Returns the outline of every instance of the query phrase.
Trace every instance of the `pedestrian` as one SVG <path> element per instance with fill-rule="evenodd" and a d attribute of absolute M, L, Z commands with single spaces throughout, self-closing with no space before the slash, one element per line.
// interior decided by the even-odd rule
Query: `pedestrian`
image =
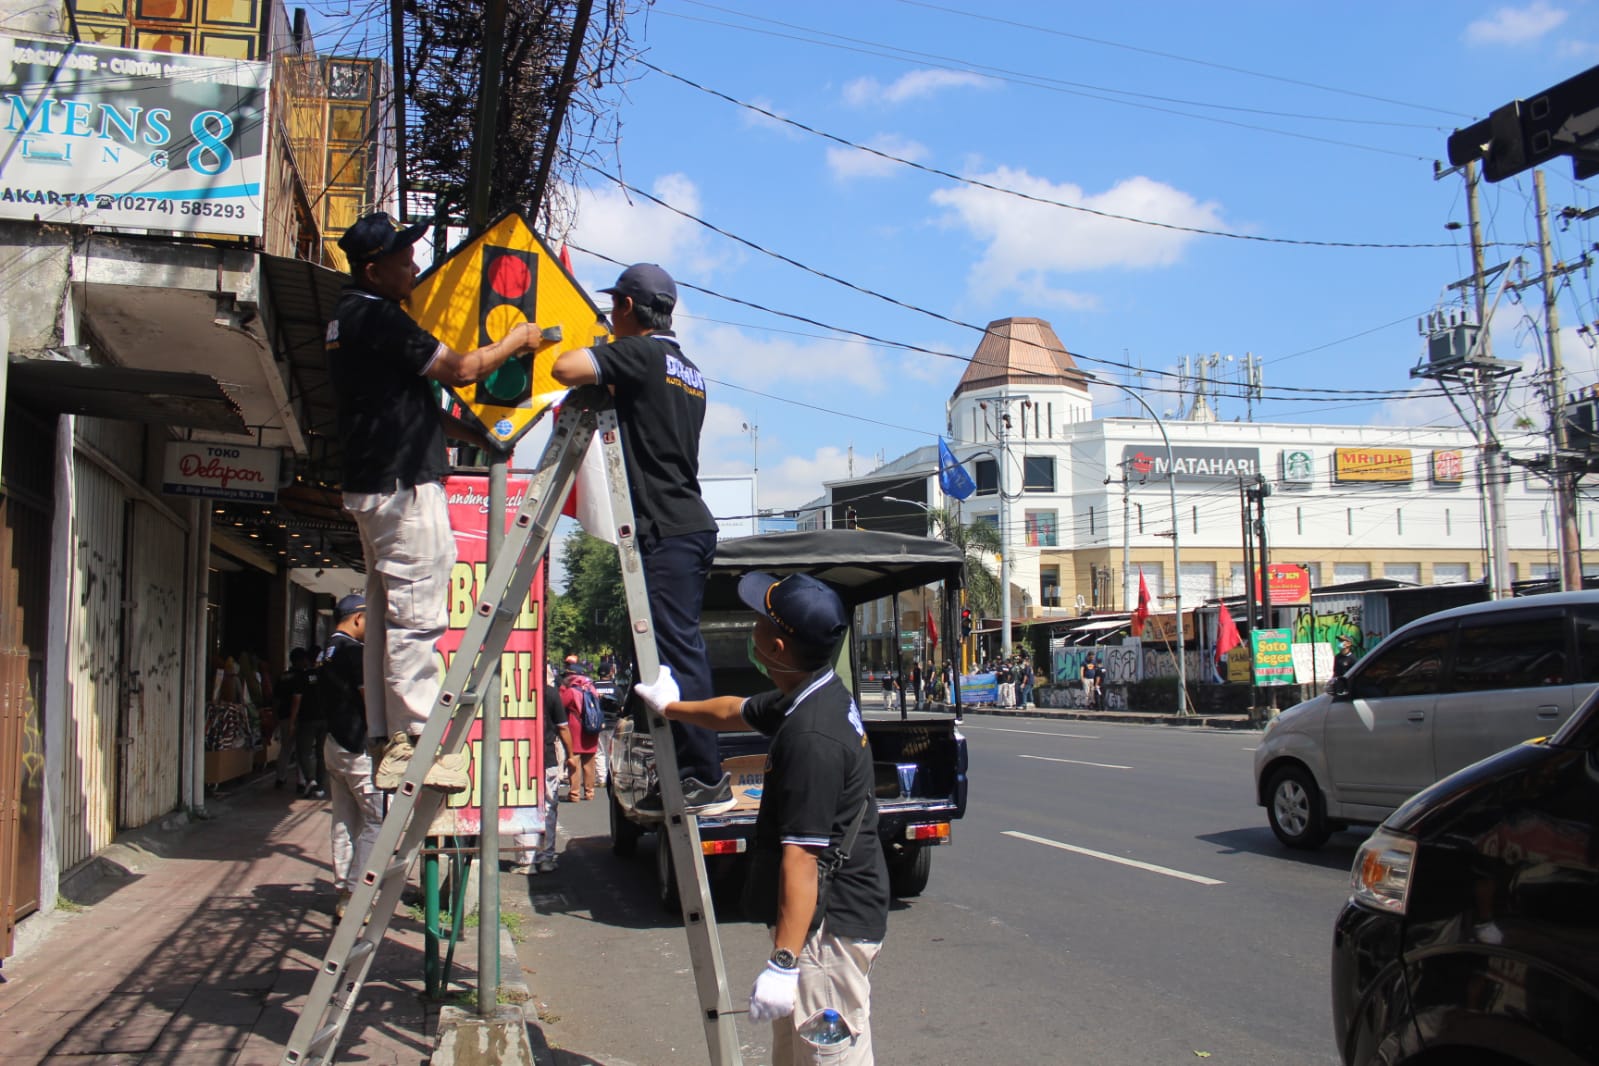
<path fill-rule="evenodd" d="M 358 219 L 338 240 L 350 264 L 352 283 L 340 293 L 324 341 L 338 412 L 344 509 L 354 518 L 362 543 L 371 623 L 366 644 L 367 714 L 371 742 L 380 752 L 375 769 L 377 786 L 386 792 L 399 786 L 438 697 L 444 670 L 433 646 L 448 626 L 447 593 L 456 552 L 442 480 L 449 472 L 439 407 L 429 379 L 457 388 L 481 381 L 513 355 L 535 348 L 540 334 L 535 324 L 520 322 L 493 343 L 464 354 L 454 351 L 414 322 L 400 305 L 414 289 L 417 272 L 412 247 L 427 229 L 426 223 L 397 230 L 387 213 L 375 212 Z M 432 761 L 423 784 L 441 792 L 460 792 L 468 787 L 466 754 L 461 752 Z"/>
<path fill-rule="evenodd" d="M 563 760 L 571 745 L 567 712 L 559 689 L 555 683 L 545 685 L 540 712 L 543 743 L 543 794 L 545 813 L 541 830 L 529 836 L 538 838 L 532 849 L 521 852 L 517 864 L 511 872 L 523 874 L 542 874 L 554 872 L 557 867 L 557 836 L 559 796 Z M 525 843 L 519 833 L 518 845 Z"/>
<path fill-rule="evenodd" d="M 1023 660 L 1020 667 L 1020 679 L 1018 685 L 1018 705 L 1025 710 L 1033 702 L 1034 674 L 1030 660 Z"/>
<path fill-rule="evenodd" d="M 687 698 L 701 700 L 712 695 L 710 663 L 699 625 L 705 585 L 716 547 L 716 525 L 699 487 L 699 442 L 706 411 L 706 381 L 673 334 L 672 314 L 677 302 L 676 282 L 656 264 L 642 263 L 625 268 L 614 285 L 602 291 L 612 296 L 611 323 L 614 341 L 563 353 L 553 364 L 554 379 L 565 386 L 607 385 L 614 396 L 642 566 L 659 658 L 671 668 Z M 730 776 L 723 772 L 716 734 L 692 724 L 673 722 L 671 728 L 686 811 L 706 815 L 726 812 L 736 804 Z M 663 810 L 658 792 L 638 801 L 641 811 Z"/>
<path fill-rule="evenodd" d="M 827 1062 L 860 1066 L 874 1062 L 870 1021 L 870 972 L 886 934 L 889 897 L 887 870 L 878 836 L 872 757 L 859 711 L 848 690 L 829 666 L 848 627 L 848 614 L 836 592 L 812 576 L 797 573 L 782 579 L 758 572 L 745 575 L 739 585 L 739 598 L 757 614 L 749 655 L 777 689 L 750 698 L 718 697 L 701 701 L 679 701 L 674 677 L 665 668 L 652 684 L 635 689 L 648 704 L 671 719 L 691 719 L 719 731 L 755 729 L 771 737 L 744 898 L 744 913 L 769 926 L 775 948 L 750 991 L 749 1021 L 773 1023 L 773 1066 Z M 828 1008 L 839 1013 L 848 1032 L 847 1041 L 819 1047 L 805 1032 Z"/>
<path fill-rule="evenodd" d="M 1100 709 L 1102 682 L 1102 675 L 1094 654 L 1090 653 L 1084 661 L 1080 669 L 1080 679 L 1082 683 L 1085 707 L 1089 709 Z"/>
<path fill-rule="evenodd" d="M 366 612 L 364 596 L 352 594 L 339 599 L 335 613 L 336 626 L 317 664 L 316 702 L 321 706 L 324 725 L 322 744 L 331 793 L 331 846 L 334 886 L 337 893 L 335 915 L 342 919 L 358 878 L 366 868 L 384 818 L 383 797 L 373 780 L 372 763 L 367 744 L 367 723 L 364 676 Z"/>
<path fill-rule="evenodd" d="M 288 668 L 282 673 L 273 687 L 276 730 L 279 742 L 279 752 L 275 767 L 274 789 L 283 789 L 298 768 L 297 790 L 303 792 L 315 768 L 314 762 L 310 771 L 304 770 L 296 742 L 295 722 L 305 697 L 306 683 L 313 657 L 304 649 L 295 648 L 290 651 Z"/>
<path fill-rule="evenodd" d="M 1014 706 L 1014 676 L 1010 660 L 1001 660 L 996 672 L 996 678 L 998 690 L 998 705 L 1002 708 L 1010 708 Z"/>
<path fill-rule="evenodd" d="M 325 758 L 324 741 L 329 732 L 324 702 L 320 697 L 320 669 L 314 665 L 321 656 L 305 653 L 311 664 L 303 680 L 303 698 L 296 699 L 290 726 L 294 738 L 297 762 L 302 782 L 302 795 L 306 798 L 321 800 L 328 797 L 327 785 L 329 776 Z"/>
<path fill-rule="evenodd" d="M 1352 638 L 1345 633 L 1338 637 L 1338 650 L 1334 657 L 1333 666 L 1333 677 L 1338 678 L 1343 678 L 1358 659 L 1354 649 Z"/>
<path fill-rule="evenodd" d="M 583 692 L 594 693 L 594 686 L 581 662 L 567 661 L 560 691 L 560 699 L 566 711 L 568 735 L 562 738 L 566 742 L 569 753 L 567 766 L 568 800 L 572 802 L 594 799 L 595 766 L 599 735 L 583 728 Z"/>
<path fill-rule="evenodd" d="M 892 669 L 885 669 L 882 679 L 884 705 L 885 709 L 892 709 L 895 704 L 895 679 Z"/>

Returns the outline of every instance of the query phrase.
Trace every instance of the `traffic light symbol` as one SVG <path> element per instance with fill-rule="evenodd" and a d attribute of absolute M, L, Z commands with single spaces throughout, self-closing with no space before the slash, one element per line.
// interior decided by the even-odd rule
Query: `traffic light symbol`
<path fill-rule="evenodd" d="M 522 322 L 536 321 L 537 257 L 535 252 L 490 245 L 483 245 L 478 320 L 480 346 L 496 343 Z M 532 353 L 512 357 L 476 387 L 474 403 L 513 408 L 530 402 L 533 378 Z"/>
<path fill-rule="evenodd" d="M 972 633 L 972 614 L 971 610 L 967 608 L 963 608 L 961 612 L 961 631 L 962 639 L 969 639 Z"/>

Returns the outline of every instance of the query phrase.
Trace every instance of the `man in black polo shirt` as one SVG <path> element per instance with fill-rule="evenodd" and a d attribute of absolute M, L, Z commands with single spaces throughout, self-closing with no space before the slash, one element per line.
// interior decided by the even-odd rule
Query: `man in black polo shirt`
<path fill-rule="evenodd" d="M 365 649 L 366 711 L 374 752 L 374 780 L 380 791 L 397 789 L 438 696 L 443 673 L 433 645 L 447 627 L 447 588 L 456 553 L 442 481 L 449 472 L 439 408 L 428 379 L 458 388 L 482 380 L 513 355 L 536 348 L 540 334 L 535 324 L 520 322 L 491 344 L 464 354 L 453 351 L 415 323 L 400 305 L 412 292 L 418 272 L 412 252 L 426 225 L 397 230 L 387 214 L 379 211 L 359 219 L 337 242 L 349 260 L 353 283 L 341 293 L 325 335 L 329 371 L 337 401 L 340 442 L 343 450 L 343 504 L 360 531 L 367 574 L 366 599 L 369 617 Z M 425 786 L 450 793 L 467 789 L 465 753 L 440 758 L 428 770 Z"/>
<path fill-rule="evenodd" d="M 887 870 L 877 831 L 873 765 L 860 711 L 830 665 L 848 628 L 847 611 L 834 591 L 810 575 L 796 574 L 780 580 L 759 572 L 744 576 L 738 595 L 758 615 L 748 654 L 778 689 L 752 698 L 718 697 L 701 701 L 680 701 L 670 668 L 663 667 L 654 684 L 635 687 L 642 700 L 668 717 L 724 731 L 754 729 L 771 736 L 745 898 L 745 911 L 772 928 L 775 950 L 751 990 L 749 1015 L 751 1022 L 773 1021 L 773 1066 L 817 1062 L 822 1049 L 805 1036 L 807 1025 L 829 1007 L 840 1014 L 851 1035 L 841 1055 L 839 1043 L 826 1046 L 827 1063 L 872 1064 L 869 974 L 886 932 L 889 892 Z M 847 851 L 848 857 L 832 876 L 823 900 L 818 873 Z"/>
<path fill-rule="evenodd" d="M 686 700 L 704 700 L 713 694 L 709 661 L 699 627 L 704 588 L 716 547 L 716 524 L 700 494 L 698 481 L 700 433 L 706 410 L 705 381 L 695 364 L 684 354 L 671 329 L 677 289 L 668 273 L 654 263 L 629 266 L 610 289 L 613 342 L 565 352 L 554 363 L 552 375 L 562 385 L 603 384 L 614 394 L 642 564 L 660 660 L 671 667 Z M 704 815 L 722 813 L 735 805 L 730 778 L 723 771 L 715 732 L 690 724 L 672 722 L 674 745 L 687 811 Z M 658 794 L 640 802 L 643 810 L 661 802 Z"/>

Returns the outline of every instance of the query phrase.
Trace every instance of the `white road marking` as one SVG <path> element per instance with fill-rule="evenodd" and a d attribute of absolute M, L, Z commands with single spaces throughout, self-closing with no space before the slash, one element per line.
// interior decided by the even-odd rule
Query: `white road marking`
<path fill-rule="evenodd" d="M 1097 736 L 1081 734 L 1049 731 L 1040 731 L 999 727 L 975 726 L 968 724 L 962 728 L 974 728 L 986 731 L 990 731 L 1034 735 L 1053 736 L 1080 739 L 1101 739 Z"/>
<path fill-rule="evenodd" d="M 1064 758 L 1050 757 L 1031 755 L 1019 755 L 1018 757 L 1037 760 L 1114 769 L 1129 770 L 1134 768 L 1128 765 L 1110 764 Z"/>
<path fill-rule="evenodd" d="M 1206 886 L 1224 885 L 1224 881 L 1189 873 L 1158 865 L 1098 851 L 1018 831 L 1004 831 L 1003 835 L 1086 856 Z"/>
<path fill-rule="evenodd" d="M 1253 752 L 1258 750 L 1258 747 L 1244 747 L 1240 749 L 1247 752 Z"/>

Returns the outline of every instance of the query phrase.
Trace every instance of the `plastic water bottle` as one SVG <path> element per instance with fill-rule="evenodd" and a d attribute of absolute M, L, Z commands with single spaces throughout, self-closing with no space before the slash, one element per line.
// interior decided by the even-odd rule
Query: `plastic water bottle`
<path fill-rule="evenodd" d="M 850 1040 L 851 1035 L 841 1016 L 836 1010 L 828 1008 L 807 1022 L 797 1030 L 799 1035 L 815 1045 L 825 1046 L 844 1043 Z"/>

